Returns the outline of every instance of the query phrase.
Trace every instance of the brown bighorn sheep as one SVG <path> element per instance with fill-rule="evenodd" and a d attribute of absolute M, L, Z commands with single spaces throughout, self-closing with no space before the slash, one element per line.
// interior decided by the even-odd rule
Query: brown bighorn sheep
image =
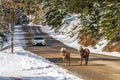
<path fill-rule="evenodd" d="M 61 48 L 60 51 L 62 54 L 62 59 L 64 64 L 66 65 L 68 59 L 69 63 L 69 67 L 70 65 L 70 52 L 67 52 L 66 48 Z"/>
<path fill-rule="evenodd" d="M 88 63 L 88 61 L 90 52 L 91 51 L 87 48 L 84 49 L 81 45 L 80 48 L 78 50 L 80 54 L 81 58 L 81 64 L 79 65 L 82 65 L 83 58 L 85 58 L 85 65 L 89 64 Z"/>

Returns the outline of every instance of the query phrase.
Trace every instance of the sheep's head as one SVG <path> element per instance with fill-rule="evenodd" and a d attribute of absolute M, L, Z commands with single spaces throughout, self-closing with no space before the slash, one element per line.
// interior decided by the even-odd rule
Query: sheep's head
<path fill-rule="evenodd" d="M 66 48 L 61 48 L 60 52 L 63 52 L 61 53 L 66 52 Z"/>

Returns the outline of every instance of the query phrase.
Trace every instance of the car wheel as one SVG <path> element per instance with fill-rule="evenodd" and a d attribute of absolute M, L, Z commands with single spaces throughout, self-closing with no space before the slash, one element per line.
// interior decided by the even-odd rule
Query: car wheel
<path fill-rule="evenodd" d="M 42 43 L 43 46 L 46 46 L 46 43 Z"/>
<path fill-rule="evenodd" d="M 34 43 L 31 44 L 34 46 L 36 46 L 36 44 Z"/>

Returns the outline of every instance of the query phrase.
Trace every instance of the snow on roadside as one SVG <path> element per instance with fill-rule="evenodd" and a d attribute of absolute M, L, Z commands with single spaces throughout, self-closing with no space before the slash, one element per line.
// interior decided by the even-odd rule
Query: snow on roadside
<path fill-rule="evenodd" d="M 70 74 L 70 72 L 58 66 L 42 57 L 32 53 L 28 51 L 26 51 L 21 47 L 16 47 L 15 46 L 14 51 L 15 49 L 14 54 L 10 53 L 11 50 L 9 49 L 2 52 L 0 52 L 0 80 L 12 80 L 12 78 L 19 78 L 23 80 L 82 80 L 81 78 L 77 77 L 72 74 Z"/>

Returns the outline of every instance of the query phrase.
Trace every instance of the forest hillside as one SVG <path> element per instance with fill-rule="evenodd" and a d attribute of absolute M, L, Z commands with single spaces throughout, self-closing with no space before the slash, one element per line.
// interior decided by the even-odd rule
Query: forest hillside
<path fill-rule="evenodd" d="M 50 26 L 56 30 L 56 32 L 60 30 L 64 26 L 66 29 L 66 31 L 62 31 L 62 34 L 69 33 L 71 34 L 70 37 L 74 37 L 74 35 L 77 35 L 79 39 L 78 42 L 80 44 L 86 46 L 91 46 L 94 48 L 100 48 L 102 45 L 102 50 L 105 51 L 111 52 L 115 51 L 120 52 L 120 15 L 120 2 L 117 0 L 111 1 L 113 0 L 100 0 L 102 1 L 96 0 L 85 0 L 87 1 L 79 0 L 60 0 L 62 1 L 56 0 L 50 0 L 45 5 L 44 9 L 49 8 L 46 14 L 46 24 Z M 77 17 L 73 16 L 73 14 L 80 14 Z M 106 41 L 106 44 L 102 43 L 103 40 Z M 71 24 L 73 24 L 74 25 L 69 26 Z M 71 29 L 70 31 L 68 30 L 67 29 Z M 98 45 L 99 43 L 99 46 L 95 46 Z M 67 32 L 68 31 L 70 32 Z"/>
<path fill-rule="evenodd" d="M 8 15 L 10 10 L 13 9 L 17 10 L 16 11 L 25 13 L 27 16 L 34 16 L 33 18 L 31 17 L 30 20 L 31 22 L 31 19 L 34 24 L 38 24 L 47 25 L 51 27 L 56 31 L 54 32 L 61 32 L 62 34 L 66 34 L 70 33 L 70 35 L 69 35 L 71 38 L 75 36 L 79 39 L 77 42 L 82 45 L 87 46 L 91 46 L 95 49 L 98 48 L 102 48 L 103 51 L 115 51 L 120 52 L 120 9 L 120 1 L 118 0 L 75 0 L 26 0 L 28 1 L 20 0 L 11 0 L 11 1 L 4 2 L 6 1 L 1 1 L 0 5 L 1 5 L 0 11 L 1 13 L 1 18 L 5 18 L 8 23 L 10 23 L 11 19 L 9 19 L 10 15 Z M 102 40 L 106 42 L 106 44 L 103 44 Z M 60 28 L 64 28 L 63 31 L 58 31 L 62 29 Z M 70 29 L 70 31 L 68 30 L 66 29 Z M 13 4 L 14 2 L 14 6 Z"/>

